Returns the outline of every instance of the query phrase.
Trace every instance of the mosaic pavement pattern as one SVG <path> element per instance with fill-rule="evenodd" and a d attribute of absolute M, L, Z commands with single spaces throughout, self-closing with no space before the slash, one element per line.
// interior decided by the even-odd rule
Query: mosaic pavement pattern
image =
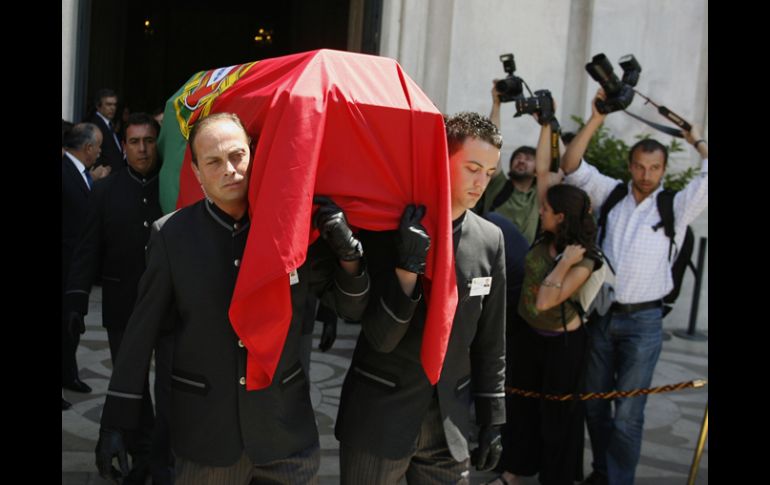
<path fill-rule="evenodd" d="M 98 435 L 100 415 L 111 371 L 111 366 L 106 332 L 101 326 L 101 293 L 99 287 L 95 287 L 91 298 L 89 314 L 86 318 L 87 331 L 82 337 L 78 353 L 81 379 L 93 388 L 92 394 L 81 394 L 65 390 L 64 397 L 74 405 L 70 410 L 62 412 L 62 485 L 107 484 L 96 473 L 93 453 Z M 650 396 L 647 407 L 641 462 L 637 470 L 637 485 L 669 485 L 686 483 L 708 396 L 707 387 L 674 393 Z M 325 484 L 339 484 L 338 443 L 333 433 L 341 388 L 350 360 L 360 327 L 339 322 L 337 339 L 332 349 L 325 353 L 314 350 L 311 357 L 311 396 L 316 415 L 320 436 L 321 454 L 320 483 Z M 689 342 L 675 337 L 665 341 L 652 385 L 670 384 L 708 376 L 708 348 L 706 342 Z M 702 456 L 696 484 L 708 485 L 708 443 Z M 494 477 L 492 473 L 471 472 L 471 484 L 480 484 Z M 591 453 L 589 440 L 586 438 L 585 471 L 590 472 Z M 321 323 L 316 323 L 313 346 L 317 350 Z M 535 477 L 522 480 L 526 485 L 538 483 Z"/>

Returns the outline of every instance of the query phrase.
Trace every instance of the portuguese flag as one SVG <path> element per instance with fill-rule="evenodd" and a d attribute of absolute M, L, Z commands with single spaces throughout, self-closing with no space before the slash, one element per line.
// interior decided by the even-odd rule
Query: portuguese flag
<path fill-rule="evenodd" d="M 254 142 L 248 197 L 251 226 L 229 312 L 231 324 L 248 350 L 247 389 L 262 389 L 271 383 L 291 321 L 289 273 L 305 262 L 307 248 L 319 234 L 311 228 L 312 199 L 314 194 L 329 196 L 344 210 L 351 225 L 366 230 L 396 230 L 403 209 L 408 203 L 425 204 L 428 210 L 423 222 L 432 240 L 425 276 L 431 289 L 421 351 L 422 366 L 431 384 L 439 380 L 457 302 L 452 242 L 448 156 L 442 114 L 393 59 L 331 50 L 318 50 L 197 73 L 167 101 L 159 143 L 163 160 L 161 175 L 161 204 L 166 213 L 195 202 L 204 196 L 192 171 L 187 136 L 195 121 L 215 112 L 236 112 Z"/>

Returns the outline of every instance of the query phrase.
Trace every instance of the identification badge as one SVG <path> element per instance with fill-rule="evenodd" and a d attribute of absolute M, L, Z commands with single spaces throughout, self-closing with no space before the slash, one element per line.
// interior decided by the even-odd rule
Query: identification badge
<path fill-rule="evenodd" d="M 470 287 L 470 296 L 489 295 L 491 287 L 492 277 L 478 277 L 472 279 Z"/>
<path fill-rule="evenodd" d="M 294 270 L 289 273 L 290 282 L 290 286 L 299 283 L 298 273 L 297 270 Z"/>

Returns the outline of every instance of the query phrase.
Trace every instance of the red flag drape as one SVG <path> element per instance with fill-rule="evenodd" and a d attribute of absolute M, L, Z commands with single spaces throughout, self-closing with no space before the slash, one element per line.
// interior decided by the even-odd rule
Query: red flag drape
<path fill-rule="evenodd" d="M 282 351 L 291 318 L 290 290 L 288 273 L 304 263 L 308 246 L 318 234 L 311 232 L 312 197 L 315 193 L 329 196 L 343 208 L 352 226 L 372 230 L 395 230 L 404 207 L 410 203 L 425 204 L 428 210 L 423 222 L 432 240 L 426 271 L 431 290 L 421 352 L 422 367 L 432 384 L 439 379 L 457 301 L 451 234 L 450 186 L 446 140 L 442 116 L 432 103 L 393 59 L 329 50 L 321 50 L 258 61 L 211 103 L 210 112 L 237 112 L 252 138 L 258 138 L 251 168 L 249 192 L 250 232 L 229 312 L 232 325 L 248 350 L 247 389 L 259 389 L 270 385 Z M 179 207 L 198 200 L 203 196 L 193 175 L 187 150 L 180 177 Z"/>

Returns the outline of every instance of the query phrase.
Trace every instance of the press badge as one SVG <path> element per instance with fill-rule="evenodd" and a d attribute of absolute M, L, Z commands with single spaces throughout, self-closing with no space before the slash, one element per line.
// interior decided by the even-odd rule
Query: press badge
<path fill-rule="evenodd" d="M 298 273 L 296 269 L 289 273 L 290 281 L 290 286 L 299 283 Z"/>
<path fill-rule="evenodd" d="M 470 287 L 471 287 L 469 296 L 489 295 L 491 287 L 492 277 L 478 277 L 472 279 Z"/>

